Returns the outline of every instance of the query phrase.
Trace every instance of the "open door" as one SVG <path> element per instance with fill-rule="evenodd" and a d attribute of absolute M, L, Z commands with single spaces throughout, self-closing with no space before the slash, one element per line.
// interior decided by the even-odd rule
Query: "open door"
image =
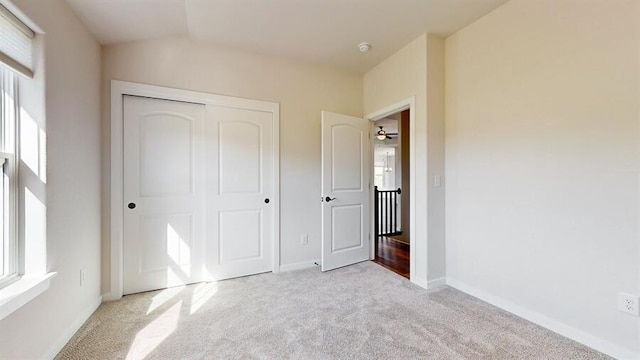
<path fill-rule="evenodd" d="M 322 111 L 322 245 L 321 264 L 322 272 L 368 260 L 370 255 L 369 197 L 370 185 L 369 157 L 370 149 L 370 123 L 363 119 Z"/>

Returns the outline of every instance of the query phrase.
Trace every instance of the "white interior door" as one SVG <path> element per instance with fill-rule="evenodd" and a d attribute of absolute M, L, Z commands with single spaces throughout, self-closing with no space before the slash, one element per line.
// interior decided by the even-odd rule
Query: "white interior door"
<path fill-rule="evenodd" d="M 223 279 L 273 271 L 273 246 L 275 193 L 274 168 L 274 112 L 219 106 L 209 106 L 206 125 L 207 147 L 207 231 L 210 239 L 218 239 L 207 251 L 209 268 L 214 279 Z"/>
<path fill-rule="evenodd" d="M 370 244 L 369 211 L 369 163 L 369 132 L 370 124 L 367 120 L 329 112 L 322 112 L 322 259 L 322 271 L 325 271 L 368 260 Z"/>
<path fill-rule="evenodd" d="M 124 205 L 123 284 L 124 294 L 132 293 L 203 281 L 204 223 L 204 140 L 202 136 L 205 114 L 205 105 L 130 96 L 124 96 Z"/>

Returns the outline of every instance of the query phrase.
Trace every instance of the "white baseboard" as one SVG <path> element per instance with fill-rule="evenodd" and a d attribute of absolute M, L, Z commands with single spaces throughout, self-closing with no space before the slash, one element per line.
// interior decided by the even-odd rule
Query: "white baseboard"
<path fill-rule="evenodd" d="M 431 289 L 441 286 L 442 286 L 447 284 L 445 276 L 431 280 L 429 280 L 427 284 L 428 287 L 426 288 Z"/>
<path fill-rule="evenodd" d="M 103 302 L 114 301 L 120 300 L 122 297 L 121 295 L 113 295 L 113 293 L 111 292 L 102 295 L 102 300 Z"/>
<path fill-rule="evenodd" d="M 450 277 L 446 277 L 446 284 L 456 289 L 527 320 L 587 346 L 617 359 L 631 360 L 632 359 L 640 359 L 640 354 L 600 338 L 542 314 L 524 307 L 520 306 L 500 297 L 468 285 Z"/>
<path fill-rule="evenodd" d="M 426 279 L 422 278 L 415 277 L 411 277 L 410 280 L 413 283 L 425 289 L 429 289 L 429 283 Z"/>
<path fill-rule="evenodd" d="M 102 303 L 102 298 L 103 297 L 99 296 L 83 311 L 79 313 L 76 319 L 69 327 L 58 339 L 46 353 L 42 357 L 42 359 L 54 359 L 58 353 L 59 353 L 68 342 Z"/>
<path fill-rule="evenodd" d="M 280 272 L 283 272 L 292 271 L 310 268 L 314 267 L 319 266 L 320 262 L 320 260 L 311 260 L 313 261 L 308 261 L 291 264 L 280 265 L 280 269 L 279 267 Z"/>

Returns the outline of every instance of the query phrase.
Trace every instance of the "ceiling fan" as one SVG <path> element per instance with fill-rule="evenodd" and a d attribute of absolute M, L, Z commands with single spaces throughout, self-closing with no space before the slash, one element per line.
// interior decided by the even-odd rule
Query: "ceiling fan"
<path fill-rule="evenodd" d="M 398 133 L 390 133 L 386 132 L 383 128 L 383 126 L 378 126 L 380 130 L 376 133 L 376 136 L 378 140 L 393 139 L 393 137 L 397 137 Z"/>

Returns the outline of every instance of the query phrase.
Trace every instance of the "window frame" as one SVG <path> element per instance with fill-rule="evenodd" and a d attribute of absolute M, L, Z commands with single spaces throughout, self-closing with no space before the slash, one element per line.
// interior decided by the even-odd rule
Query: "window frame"
<path fill-rule="evenodd" d="M 1 107 L 10 103 L 3 100 L 0 94 L 0 159 L 1 177 L 0 181 L 3 201 L 0 205 L 5 211 L 0 211 L 3 225 L 1 229 L 0 237 L 3 250 L 2 256 L 4 257 L 2 264 L 4 268 L 0 276 L 0 290 L 21 278 L 21 265 L 19 255 L 18 218 L 19 214 L 18 203 L 19 175 L 17 163 L 19 156 L 19 109 L 18 94 L 19 74 L 9 67 L 1 66 L 0 71 L 5 73 L 0 76 L 3 82 L 0 86 L 1 92 L 5 85 L 13 87 L 13 110 L 7 111 Z M 11 83 L 7 85 L 4 76 L 11 75 Z M 4 116 L 12 113 L 14 116 Z"/>

